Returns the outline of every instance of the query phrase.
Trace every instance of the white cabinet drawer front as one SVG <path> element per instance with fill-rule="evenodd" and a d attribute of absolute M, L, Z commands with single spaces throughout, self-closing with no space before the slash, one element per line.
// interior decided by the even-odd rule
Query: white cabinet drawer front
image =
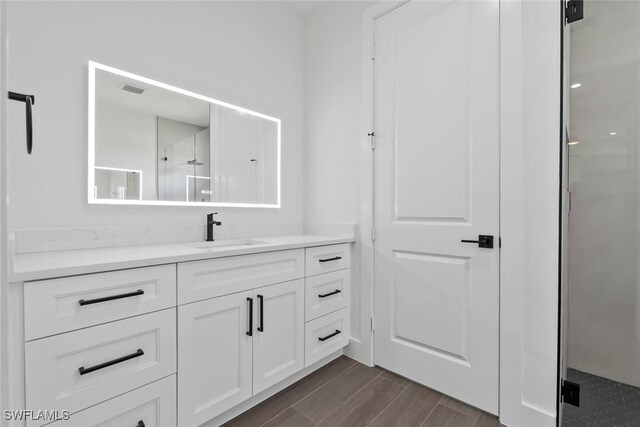
<path fill-rule="evenodd" d="M 350 244 L 344 244 L 306 248 L 306 276 L 312 276 L 324 273 L 335 271 L 342 269 L 349 268 L 351 263 L 350 256 Z"/>
<path fill-rule="evenodd" d="M 25 348 L 26 408 L 68 410 L 72 413 L 169 375 L 176 372 L 176 312 L 175 308 L 37 340 L 26 342 Z"/>
<path fill-rule="evenodd" d="M 144 425 L 146 427 L 173 427 L 177 426 L 176 411 L 176 378 L 174 374 L 168 377 L 132 391 L 87 409 L 71 415 L 70 420 L 58 421 L 48 426 L 54 427 L 135 427 Z"/>
<path fill-rule="evenodd" d="M 305 293 L 305 316 L 307 321 L 312 320 L 342 308 L 349 307 L 350 293 L 351 269 L 345 269 L 311 277 L 305 279 L 306 290 Z"/>
<path fill-rule="evenodd" d="M 239 293 L 189 304 L 178 307 L 179 347 L 178 386 L 178 425 L 187 427 L 198 426 L 251 397 L 252 393 L 252 338 L 247 332 L 255 334 L 255 328 L 249 322 L 249 308 L 255 308 L 252 291 Z"/>
<path fill-rule="evenodd" d="M 176 296 L 176 264 L 127 270 L 24 283 L 25 317 L 25 340 L 30 340 L 112 321 L 175 306 Z"/>
<path fill-rule="evenodd" d="M 306 323 L 305 328 L 305 366 L 309 366 L 345 346 L 349 344 L 350 330 L 350 323 L 349 312 L 346 308 Z"/>
<path fill-rule="evenodd" d="M 273 252 L 182 263 L 178 264 L 178 300 L 180 304 L 196 301 L 243 291 L 263 286 L 301 278 L 304 276 L 304 249 Z"/>

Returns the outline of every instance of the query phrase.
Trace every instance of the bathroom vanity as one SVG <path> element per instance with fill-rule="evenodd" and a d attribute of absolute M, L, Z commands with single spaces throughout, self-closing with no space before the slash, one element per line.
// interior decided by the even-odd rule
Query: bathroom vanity
<path fill-rule="evenodd" d="M 11 276 L 11 372 L 10 391 L 15 408 L 70 412 L 71 419 L 55 421 L 51 426 L 178 426 L 218 425 L 259 402 L 342 354 L 342 348 L 349 344 L 350 318 L 351 238 L 303 235 L 224 241 L 50 252 L 16 255 Z M 27 426 L 45 425 L 51 421 L 28 421 Z"/>

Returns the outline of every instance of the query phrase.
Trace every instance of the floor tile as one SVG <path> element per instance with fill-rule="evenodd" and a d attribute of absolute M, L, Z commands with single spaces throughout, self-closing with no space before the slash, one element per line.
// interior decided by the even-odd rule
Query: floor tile
<path fill-rule="evenodd" d="M 403 387 L 379 376 L 373 380 L 320 422 L 319 421 L 318 426 L 327 427 L 363 427 L 367 425 L 388 405 L 402 392 Z"/>
<path fill-rule="evenodd" d="M 400 393 L 400 395 L 377 416 L 370 425 L 372 427 L 415 427 L 420 425 L 437 405 L 442 395 L 432 390 L 417 384 L 412 383 Z"/>
<path fill-rule="evenodd" d="M 477 421 L 481 413 L 481 411 L 477 409 L 459 401 L 454 399 L 447 396 L 443 396 L 440 401 L 440 405 L 441 404 L 455 410 L 472 418 L 474 422 Z"/>
<path fill-rule="evenodd" d="M 310 427 L 315 425 L 312 421 L 291 407 L 279 414 L 279 415 L 263 425 L 263 427 Z"/>
<path fill-rule="evenodd" d="M 269 420 L 308 395 L 332 379 L 342 374 L 348 369 L 354 366 L 354 361 L 344 356 L 342 356 L 314 372 L 253 408 L 242 414 L 225 424 L 225 427 L 236 427 L 257 426 Z"/>
<path fill-rule="evenodd" d="M 436 407 L 421 426 L 422 427 L 474 427 L 475 420 L 470 417 L 442 404 L 438 404 Z"/>
<path fill-rule="evenodd" d="M 389 371 L 386 370 L 380 375 L 384 378 L 388 380 L 396 383 L 404 387 L 410 384 L 412 382 L 411 381 L 401 376 Z"/>
<path fill-rule="evenodd" d="M 357 364 L 352 367 L 330 381 L 294 405 L 294 408 L 313 421 L 320 421 L 368 383 L 380 374 L 382 370 L 376 367 L 368 367 L 361 364 Z"/>

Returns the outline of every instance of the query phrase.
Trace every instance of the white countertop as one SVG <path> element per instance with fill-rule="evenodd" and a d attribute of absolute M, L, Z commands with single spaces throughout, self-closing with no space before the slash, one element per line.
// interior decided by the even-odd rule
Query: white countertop
<path fill-rule="evenodd" d="M 8 275 L 10 282 L 21 282 L 115 270 L 231 256 L 335 244 L 352 242 L 356 240 L 351 236 L 299 235 L 277 236 L 215 241 L 214 245 L 230 245 L 226 246 L 214 246 L 203 249 L 195 246 L 206 242 L 191 242 L 155 245 L 132 246 L 19 254 L 14 256 L 13 269 Z M 247 245 L 242 243 L 247 241 L 252 243 Z"/>

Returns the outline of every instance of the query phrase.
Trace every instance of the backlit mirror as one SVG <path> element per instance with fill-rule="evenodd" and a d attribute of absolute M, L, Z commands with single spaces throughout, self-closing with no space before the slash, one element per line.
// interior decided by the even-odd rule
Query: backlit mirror
<path fill-rule="evenodd" d="M 280 120 L 272 117 L 96 63 L 89 62 L 89 203 L 262 207 L 280 207 Z"/>

